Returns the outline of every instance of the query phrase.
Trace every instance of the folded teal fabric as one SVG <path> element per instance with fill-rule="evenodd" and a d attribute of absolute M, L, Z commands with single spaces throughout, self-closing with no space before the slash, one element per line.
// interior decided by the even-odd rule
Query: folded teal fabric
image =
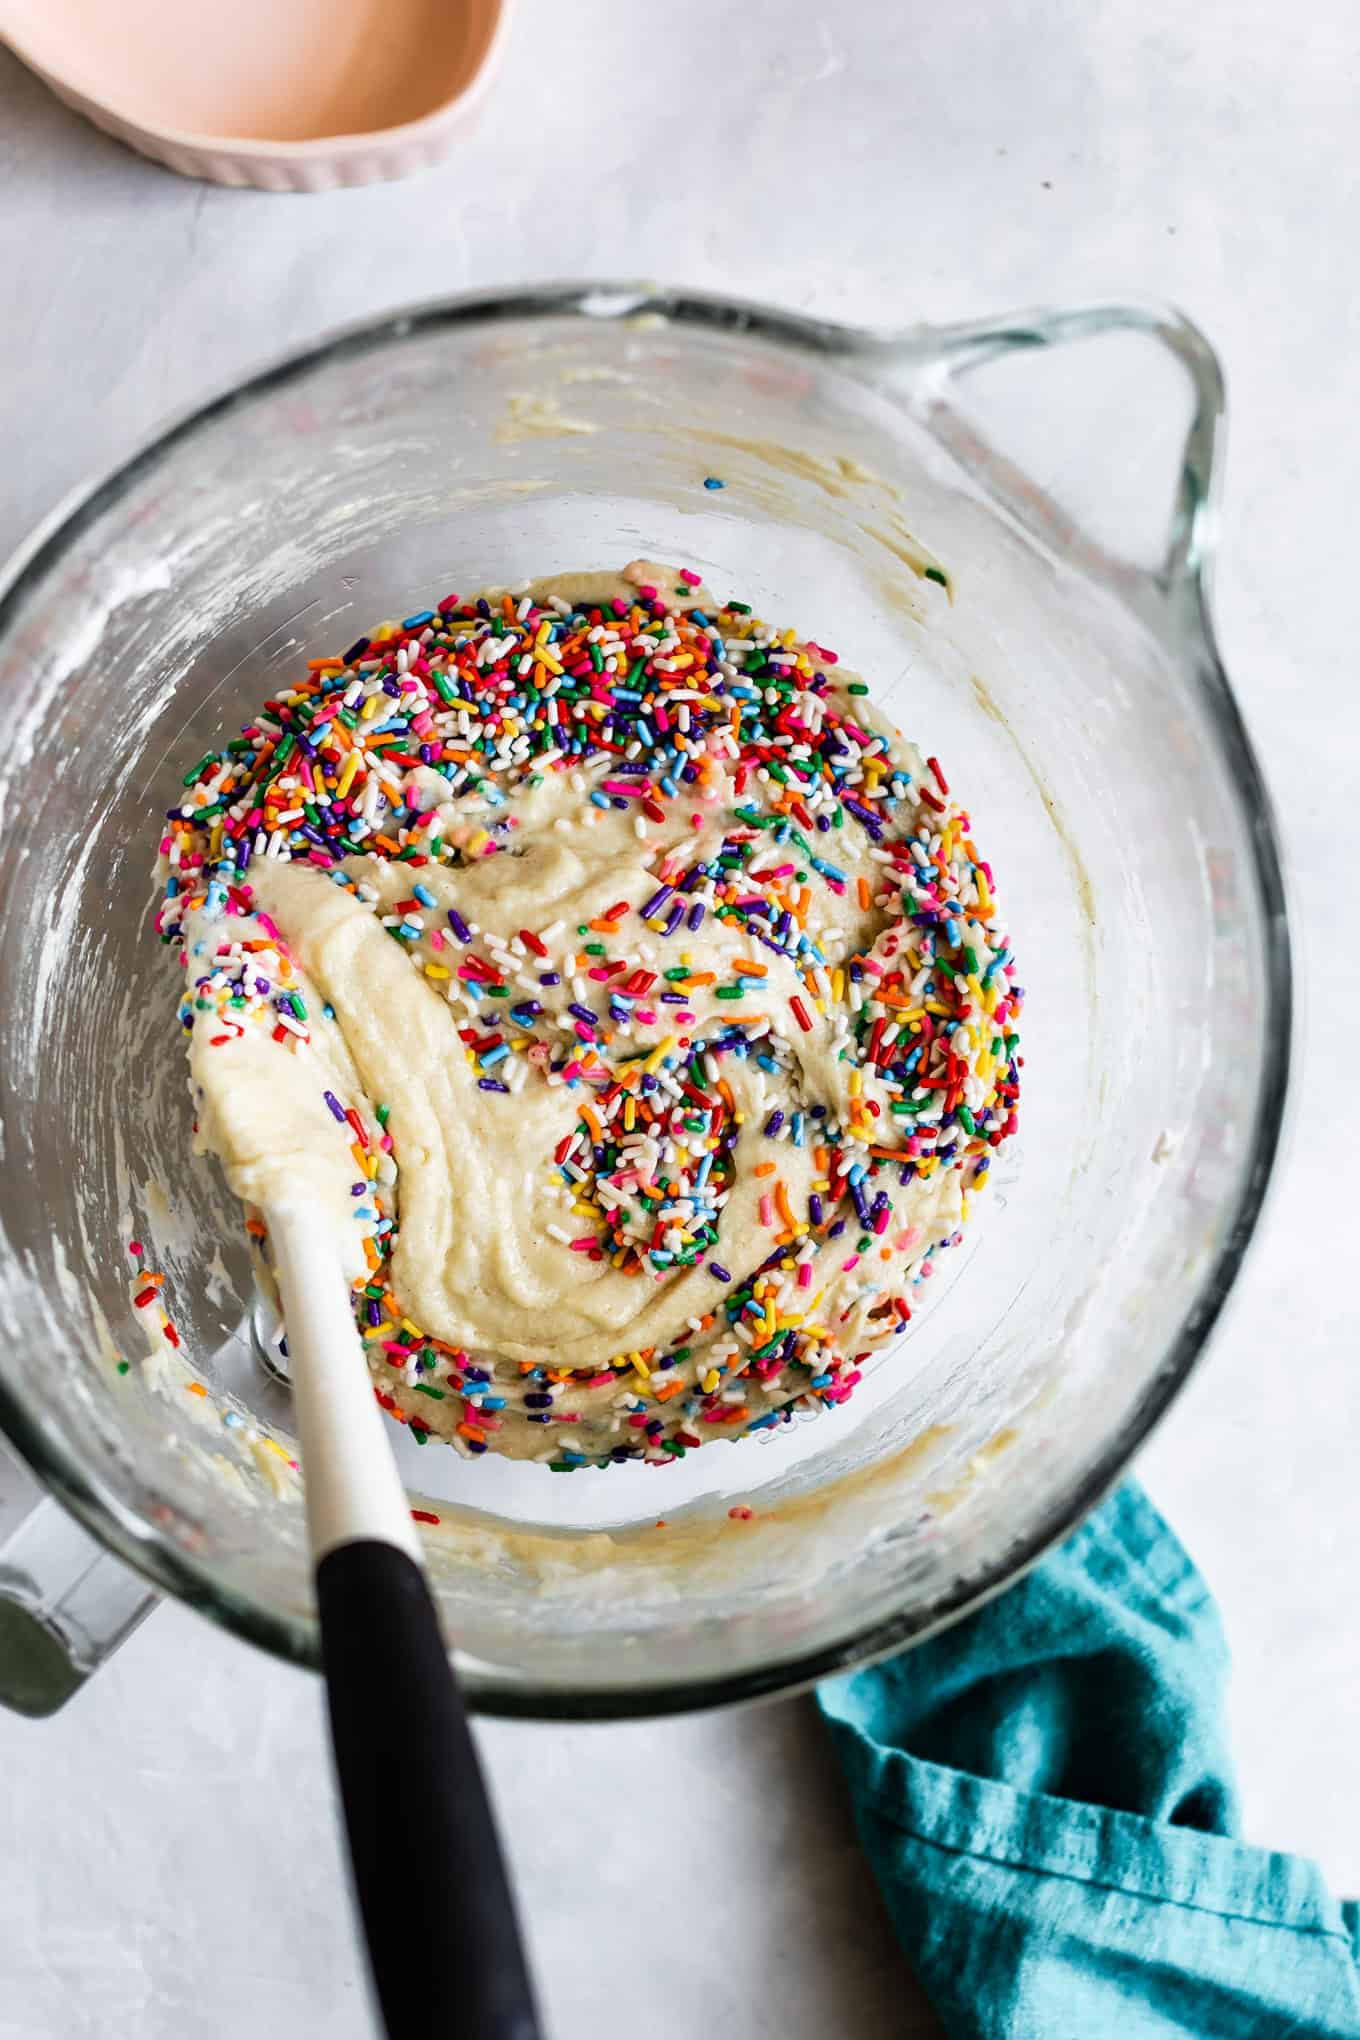
<path fill-rule="evenodd" d="M 904 1949 L 952 2040 L 1360 2040 L 1360 1922 L 1355 1901 L 1337 1902 L 1309 1860 L 1241 1843 L 1223 1708 L 1228 1658 L 1216 1610 L 1186 1553 L 1141 1489 L 1130 1481 L 1023 1581 L 966 1621 L 891 1661 L 826 1683 L 818 1696 L 850 1785 L 859 1831 Z"/>

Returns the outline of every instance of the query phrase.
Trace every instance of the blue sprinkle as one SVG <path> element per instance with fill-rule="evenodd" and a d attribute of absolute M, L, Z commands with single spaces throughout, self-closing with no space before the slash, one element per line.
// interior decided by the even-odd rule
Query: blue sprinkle
<path fill-rule="evenodd" d="M 725 488 L 725 481 L 715 476 L 707 476 L 704 480 L 704 489 L 711 491 L 718 491 Z"/>
<path fill-rule="evenodd" d="M 428 888 L 419 883 L 413 883 L 412 892 L 415 898 L 426 908 L 433 908 L 436 904 L 435 896 Z"/>

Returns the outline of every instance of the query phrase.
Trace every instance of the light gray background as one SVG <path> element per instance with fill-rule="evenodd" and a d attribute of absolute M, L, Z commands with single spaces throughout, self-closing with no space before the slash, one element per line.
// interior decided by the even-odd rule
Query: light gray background
<path fill-rule="evenodd" d="M 1292 1133 L 1268 1216 L 1213 1351 L 1139 1466 L 1218 1592 L 1236 1654 L 1234 1715 L 1251 1837 L 1316 1853 L 1339 1888 L 1360 1888 L 1353 1728 L 1360 1656 L 1352 1605 L 1360 1510 L 1353 1285 L 1360 1017 L 1360 789 L 1353 508 L 1360 409 L 1355 10 L 1323 0 L 1294 22 L 1260 0 L 1032 0 L 914 9 L 886 0 L 824 10 L 813 0 L 618 4 L 519 0 L 503 73 L 478 131 L 444 169 L 412 183 L 316 199 L 229 193 L 179 181 L 97 136 L 0 55 L 0 550 L 87 471 L 113 459 L 163 414 L 338 320 L 411 298 L 560 274 L 653 275 L 882 323 L 1137 291 L 1177 299 L 1203 323 L 1225 357 L 1233 421 L 1218 603 L 1226 658 L 1273 782 L 1292 858 L 1303 989 Z M 165 1608 L 57 1721 L 0 1720 L 0 2035 L 5 2040 L 208 2040 L 243 2033 L 352 2040 L 371 2031 L 344 1902 L 316 1684 Z M 806 1703 L 742 1714 L 609 1729 L 492 1726 L 482 1734 L 557 2040 L 898 2034 L 915 2029 L 908 1987 Z"/>

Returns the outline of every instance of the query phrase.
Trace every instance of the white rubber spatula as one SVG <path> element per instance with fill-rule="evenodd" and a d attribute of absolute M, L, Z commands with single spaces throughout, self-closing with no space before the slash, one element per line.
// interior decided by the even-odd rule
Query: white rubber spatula
<path fill-rule="evenodd" d="M 353 1875 L 378 2000 L 390 2040 L 540 2040 L 540 2030 L 506 1871 L 461 1697 L 421 1565 L 420 1548 L 354 1321 L 348 1285 L 328 1227 L 304 1206 L 277 1206 L 264 1212 L 283 1309 L 303 1466 L 335 1761 L 345 1813 Z"/>

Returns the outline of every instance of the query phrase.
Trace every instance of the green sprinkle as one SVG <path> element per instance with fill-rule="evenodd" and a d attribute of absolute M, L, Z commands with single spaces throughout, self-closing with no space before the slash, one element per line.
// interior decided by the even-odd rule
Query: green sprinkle
<path fill-rule="evenodd" d="M 215 760 L 217 754 L 211 750 L 206 753 L 183 779 L 182 783 L 185 788 L 191 788 L 201 772 Z"/>
<path fill-rule="evenodd" d="M 716 997 L 721 1000 L 732 1000 L 744 997 L 746 989 L 745 982 L 731 986 L 721 986 L 717 988 Z"/>
<path fill-rule="evenodd" d="M 977 1129 L 972 1112 L 965 1104 L 959 1104 L 957 1115 L 960 1122 L 969 1135 L 974 1135 Z"/>
<path fill-rule="evenodd" d="M 924 577 L 947 589 L 949 585 L 947 575 L 940 569 L 934 566 L 930 566 L 924 569 Z"/>
<path fill-rule="evenodd" d="M 127 1360 L 121 1360 L 117 1362 L 117 1371 L 119 1375 L 125 1375 L 129 1372 L 130 1364 Z"/>
<path fill-rule="evenodd" d="M 408 1426 L 411 1435 L 418 1445 L 425 1445 L 428 1441 L 430 1433 L 413 1422 Z"/>
<path fill-rule="evenodd" d="M 584 953 L 596 957 L 604 957 L 607 953 L 606 945 L 600 941 L 584 945 Z"/>
<path fill-rule="evenodd" d="M 413 1384 L 415 1391 L 431 1399 L 440 1400 L 446 1399 L 444 1391 L 423 1383 Z"/>
<path fill-rule="evenodd" d="M 869 692 L 868 685 L 860 681 L 847 683 L 847 692 L 854 696 L 866 696 Z"/>

